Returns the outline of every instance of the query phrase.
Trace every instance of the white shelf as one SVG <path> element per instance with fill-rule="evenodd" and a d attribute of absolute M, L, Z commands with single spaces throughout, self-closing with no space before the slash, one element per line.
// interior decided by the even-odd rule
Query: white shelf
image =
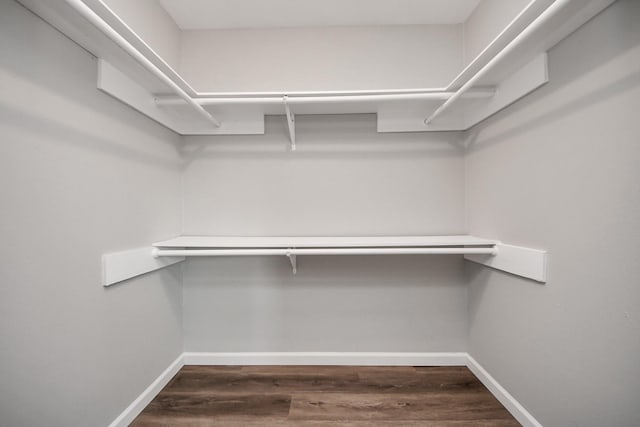
<path fill-rule="evenodd" d="M 185 235 L 154 243 L 151 247 L 142 248 L 105 255 L 103 265 L 104 285 L 106 286 L 183 261 L 187 257 L 267 256 L 284 256 L 288 258 L 295 275 L 297 271 L 297 256 L 335 255 L 463 255 L 467 260 L 541 282 L 546 282 L 547 251 L 503 244 L 496 240 L 466 235 L 431 236 L 189 236 Z"/>
<path fill-rule="evenodd" d="M 289 259 L 294 275 L 297 271 L 297 255 L 424 255 L 428 254 L 449 255 L 481 255 L 494 256 L 496 252 L 495 247 L 498 242 L 466 235 L 448 236 L 289 236 L 181 236 L 165 241 L 155 243 L 153 253 L 154 257 L 210 257 L 233 256 L 285 256 Z"/>
<path fill-rule="evenodd" d="M 376 113 L 378 117 L 377 132 L 414 132 L 456 130 L 466 130 L 547 82 L 546 51 L 612 2 L 614 0 L 535 0 L 476 58 L 447 87 L 388 90 L 288 93 L 222 93 L 210 94 L 197 92 L 129 27 L 99 0 L 19 0 L 26 6 L 101 59 L 98 88 L 181 135 L 203 135 L 264 134 L 264 115 L 288 113 L 292 150 L 295 146 L 295 114 L 333 114 Z M 452 106 L 432 122 L 427 119 L 445 102 Z"/>
<path fill-rule="evenodd" d="M 152 256 L 160 258 L 173 257 L 274 256 L 287 256 L 295 275 L 297 271 L 297 255 L 318 255 L 464 255 L 465 259 L 499 270 L 541 282 L 546 282 L 547 267 L 547 252 L 542 250 L 503 244 L 499 241 L 467 235 L 411 236 L 189 236 L 185 235 L 153 244 Z"/>
<path fill-rule="evenodd" d="M 315 236 L 293 237 L 279 236 L 275 237 L 255 236 L 182 236 L 152 244 L 154 247 L 165 248 L 263 248 L 377 248 L 456 247 L 476 247 L 493 246 L 500 242 L 467 235 L 454 235 L 452 236 L 339 236 L 335 237 Z"/>

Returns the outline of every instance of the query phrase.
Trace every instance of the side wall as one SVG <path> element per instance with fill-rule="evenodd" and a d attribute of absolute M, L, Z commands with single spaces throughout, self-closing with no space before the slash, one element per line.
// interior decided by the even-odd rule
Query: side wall
<path fill-rule="evenodd" d="M 463 29 L 464 35 L 463 39 L 464 59 L 464 65 L 468 64 L 512 21 L 527 5 L 532 0 L 482 0 L 464 24 Z"/>
<path fill-rule="evenodd" d="M 462 67 L 462 25 L 410 25 L 406 26 L 378 26 L 299 28 L 246 30 L 183 31 L 182 35 L 180 73 L 196 90 L 205 92 L 262 91 L 315 91 L 393 89 L 446 86 Z"/>
<path fill-rule="evenodd" d="M 177 152 L 178 137 L 96 90 L 96 59 L 12 0 L 0 2 L 0 229 L 2 240 L 0 248 L 0 425 L 17 427 L 52 426 L 77 427 L 109 425 L 182 351 L 182 296 L 180 266 L 166 269 L 105 289 L 101 282 L 101 256 L 105 253 L 138 247 L 180 233 L 180 159 Z"/>
<path fill-rule="evenodd" d="M 474 235 L 494 237 L 510 243 L 546 249 L 550 252 L 549 280 L 546 286 L 470 264 L 470 353 L 545 426 L 639 426 L 640 369 L 637 361 L 640 353 L 640 264 L 637 257 L 640 250 L 640 140 L 640 1 L 620 0 L 550 51 L 550 83 L 468 134 L 472 143 L 467 159 L 467 177 L 470 230 Z"/>
<path fill-rule="evenodd" d="M 157 54 L 175 70 L 178 72 L 180 56 L 180 45 L 181 31 L 170 16 L 157 0 L 104 0 L 104 2 L 154 50 Z"/>
<path fill-rule="evenodd" d="M 241 137 L 185 137 L 187 151 L 194 151 L 184 173 L 184 225 L 186 234 L 266 235 L 334 235 L 451 234 L 464 232 L 463 157 L 458 134 L 377 134 L 374 115 L 348 115 L 340 116 L 297 116 L 298 152 L 289 152 L 285 118 L 269 117 L 266 135 Z M 294 277 L 286 257 L 190 259 L 185 272 L 185 351 L 466 351 L 467 288 L 463 274 L 463 260 L 456 256 L 298 256 L 298 274 Z"/>

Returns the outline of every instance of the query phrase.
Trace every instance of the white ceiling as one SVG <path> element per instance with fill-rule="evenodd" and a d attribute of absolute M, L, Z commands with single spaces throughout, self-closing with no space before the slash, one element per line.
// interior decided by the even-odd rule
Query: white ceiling
<path fill-rule="evenodd" d="M 186 30 L 205 29 L 253 28 L 297 27 L 306 26 L 349 26 L 372 25 L 425 24 L 457 24 L 465 21 L 481 0 L 159 0 L 181 29 Z"/>

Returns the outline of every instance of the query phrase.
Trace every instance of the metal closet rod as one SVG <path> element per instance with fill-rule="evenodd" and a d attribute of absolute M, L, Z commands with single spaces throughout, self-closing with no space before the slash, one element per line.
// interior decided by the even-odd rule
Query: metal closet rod
<path fill-rule="evenodd" d="M 221 122 L 214 117 L 199 104 L 177 84 L 160 70 L 147 58 L 135 48 L 123 37 L 103 20 L 90 8 L 80 0 L 65 0 L 67 4 L 71 7 L 126 52 L 151 73 L 167 85 L 179 96 L 196 110 L 201 115 L 210 122 L 217 128 L 221 126 Z"/>
<path fill-rule="evenodd" d="M 443 97 L 446 101 L 428 117 L 424 119 L 424 124 L 429 124 L 447 109 L 472 87 L 475 83 L 494 67 L 499 61 L 514 50 L 526 39 L 541 26 L 554 16 L 557 11 L 561 9 L 572 0 L 557 0 L 549 7 L 499 52 L 482 68 L 455 92 L 426 91 L 419 94 L 379 94 L 369 95 L 353 96 L 321 97 L 300 97 L 294 101 L 295 97 L 290 97 L 291 103 L 351 101 L 355 102 L 359 101 L 388 100 L 403 100 L 424 97 Z M 141 64 L 145 68 L 164 83 L 168 85 L 176 94 L 216 127 L 220 127 L 221 123 L 201 106 L 207 103 L 220 103 L 221 99 L 193 98 L 171 79 L 160 70 L 147 58 L 136 49 L 123 37 L 103 20 L 90 8 L 80 0 L 64 0 L 70 6 Z M 256 98 L 228 98 L 223 101 L 230 103 L 254 103 L 260 99 Z M 174 101 L 157 98 L 156 103 L 161 104 L 170 104 Z M 517 18 L 502 32 L 505 33 L 511 26 L 516 24 Z"/>
<path fill-rule="evenodd" d="M 427 125 L 446 110 L 454 103 L 480 79 L 486 75 L 490 70 L 506 56 L 512 53 L 522 43 L 556 14 L 560 10 L 573 0 L 557 0 L 545 10 L 530 24 L 512 40 L 483 67 L 463 85 L 457 91 L 429 116 L 423 121 Z M 516 19 L 510 25 L 515 25 Z"/>
<path fill-rule="evenodd" d="M 272 249 L 173 249 L 153 248 L 153 257 L 192 256 L 282 256 L 305 255 L 383 255 L 434 254 L 452 255 L 461 254 L 477 254 L 496 255 L 498 250 L 497 247 L 468 248 L 454 247 L 395 247 L 391 248 L 290 248 L 286 249 L 282 248 Z"/>
<path fill-rule="evenodd" d="M 325 96 L 311 95 L 301 95 L 263 96 L 255 96 L 243 98 L 239 97 L 202 97 L 194 98 L 194 101 L 201 105 L 237 105 L 250 104 L 273 105 L 281 105 L 286 97 L 289 104 L 293 105 L 308 104 L 364 102 L 389 101 L 432 100 L 448 100 L 455 92 L 425 90 L 420 92 L 410 93 L 373 93 L 358 95 L 345 94 L 343 95 L 334 94 Z M 495 95 L 495 88 L 490 87 L 473 90 L 465 95 L 470 98 L 486 98 Z M 173 97 L 158 97 L 154 98 L 157 105 L 179 105 L 184 103 L 184 100 Z"/>

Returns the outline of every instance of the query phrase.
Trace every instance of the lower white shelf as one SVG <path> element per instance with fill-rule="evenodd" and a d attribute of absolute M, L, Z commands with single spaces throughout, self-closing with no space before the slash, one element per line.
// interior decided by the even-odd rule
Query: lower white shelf
<path fill-rule="evenodd" d="M 204 236 L 182 236 L 154 244 L 154 257 L 176 257 L 205 256 L 209 257 L 224 256 L 287 256 L 291 264 L 294 275 L 297 273 L 297 255 L 398 255 L 417 254 L 464 255 L 483 255 L 492 256 L 496 255 L 495 245 L 499 242 L 466 235 L 455 235 L 453 236 L 357 236 L 323 237 L 314 236 L 294 237 Z"/>
<path fill-rule="evenodd" d="M 303 255 L 396 255 L 422 254 L 443 255 L 483 255 L 492 256 L 497 254 L 497 250 L 495 246 L 490 246 L 486 247 L 377 247 L 371 248 L 365 247 L 343 248 L 328 247 L 326 248 L 300 248 L 266 249 L 226 249 L 222 248 L 204 249 L 173 249 L 155 248 L 153 252 L 154 256 L 159 257 L 217 256 L 280 256 Z"/>
<path fill-rule="evenodd" d="M 546 282 L 546 251 L 503 244 L 499 241 L 466 235 L 454 235 L 450 236 L 341 236 L 337 237 L 319 236 L 286 237 L 282 236 L 179 236 L 175 238 L 155 243 L 151 247 L 104 255 L 104 285 L 108 286 L 144 273 L 162 268 L 183 260 L 187 257 L 258 256 L 286 256 L 290 262 L 295 275 L 297 271 L 297 256 L 326 255 L 464 255 L 465 259 L 540 282 Z"/>
<path fill-rule="evenodd" d="M 387 248 L 410 247 L 487 246 L 495 246 L 499 241 L 466 235 L 422 236 L 200 236 L 185 235 L 152 244 L 158 248 L 183 248 L 187 249 L 206 248 L 242 248 L 246 249 L 269 248 Z"/>

